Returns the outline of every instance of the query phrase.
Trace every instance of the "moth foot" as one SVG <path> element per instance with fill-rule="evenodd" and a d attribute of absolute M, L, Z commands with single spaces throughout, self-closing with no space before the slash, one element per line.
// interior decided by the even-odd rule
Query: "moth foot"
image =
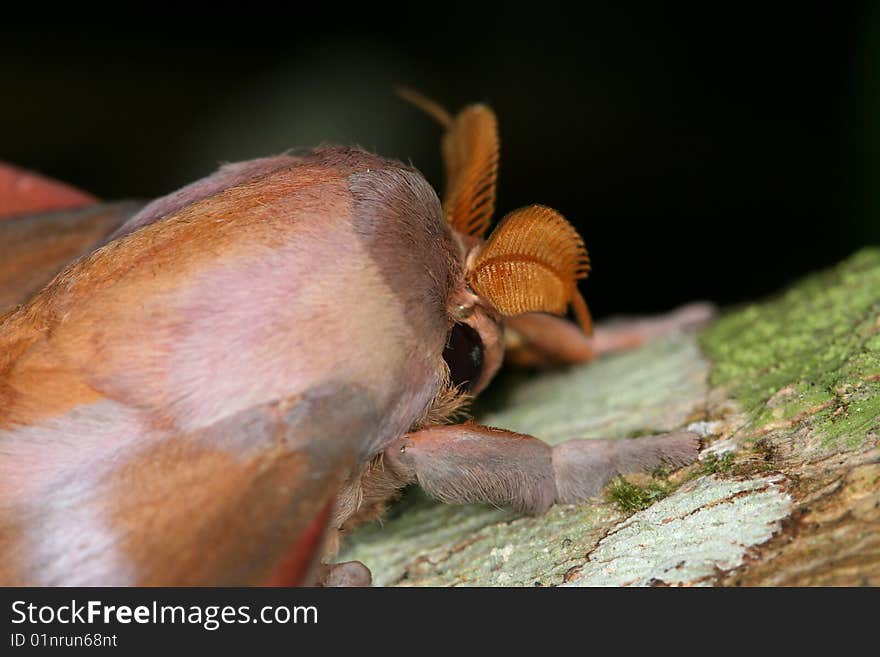
<path fill-rule="evenodd" d="M 610 319 L 597 325 L 594 336 L 594 348 L 599 353 L 617 351 L 638 346 L 674 333 L 694 331 L 706 326 L 717 314 L 717 306 L 708 302 L 694 302 L 680 307 L 667 313 L 656 316 Z"/>
<path fill-rule="evenodd" d="M 697 458 L 701 445 L 699 435 L 691 432 L 678 432 L 632 439 L 591 439 L 566 441 L 553 447 L 552 457 L 557 489 L 557 501 L 563 503 L 579 503 L 596 496 L 611 479 L 620 474 L 650 471 L 663 463 L 678 467 L 689 464 Z"/>
<path fill-rule="evenodd" d="M 372 582 L 372 576 L 370 570 L 358 560 L 334 564 L 325 565 L 326 570 L 324 576 L 319 585 L 325 587 L 363 587 L 370 586 Z"/>
<path fill-rule="evenodd" d="M 658 317 L 647 320 L 649 324 L 654 323 L 654 330 L 659 336 L 670 332 L 699 330 L 708 324 L 718 313 L 717 306 L 711 302 L 701 301 L 686 304 Z"/>

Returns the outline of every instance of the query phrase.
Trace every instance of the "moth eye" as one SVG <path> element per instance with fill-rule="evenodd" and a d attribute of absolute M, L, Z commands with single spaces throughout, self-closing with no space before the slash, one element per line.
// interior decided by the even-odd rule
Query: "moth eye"
<path fill-rule="evenodd" d="M 449 368 L 453 385 L 467 391 L 471 390 L 479 379 L 482 372 L 484 356 L 483 351 L 483 344 L 478 332 L 467 324 L 455 323 L 449 334 L 444 352 L 444 358 Z"/>

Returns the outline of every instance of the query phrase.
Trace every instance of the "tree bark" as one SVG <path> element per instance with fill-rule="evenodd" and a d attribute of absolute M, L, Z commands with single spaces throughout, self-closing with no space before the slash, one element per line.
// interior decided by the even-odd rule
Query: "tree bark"
<path fill-rule="evenodd" d="M 705 445 L 700 462 L 677 472 L 628 477 L 609 486 L 603 499 L 579 506 L 557 506 L 538 519 L 484 506 L 444 506 L 413 490 L 391 510 L 384 524 L 365 527 L 349 539 L 340 560 L 360 559 L 372 569 L 376 585 L 554 586 L 563 585 L 880 585 L 880 248 L 859 252 L 836 267 L 803 280 L 776 297 L 725 313 L 700 335 L 677 335 L 596 363 L 534 377 L 508 371 L 478 410 L 479 422 L 535 435 L 553 444 L 569 438 L 610 437 L 621 438 L 688 428 L 704 435 Z"/>

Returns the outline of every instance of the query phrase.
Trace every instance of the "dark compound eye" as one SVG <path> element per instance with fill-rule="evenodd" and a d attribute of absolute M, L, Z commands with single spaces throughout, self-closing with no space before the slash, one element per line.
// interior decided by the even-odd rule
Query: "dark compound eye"
<path fill-rule="evenodd" d="M 444 358 L 449 367 L 453 385 L 460 386 L 463 390 L 470 391 L 479 379 L 483 368 L 483 345 L 478 332 L 468 325 L 455 323 L 450 332 L 444 352 Z"/>

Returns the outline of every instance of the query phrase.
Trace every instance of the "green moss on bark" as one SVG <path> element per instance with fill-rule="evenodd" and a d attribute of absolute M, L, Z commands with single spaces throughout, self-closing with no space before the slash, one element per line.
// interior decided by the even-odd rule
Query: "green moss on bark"
<path fill-rule="evenodd" d="M 806 278 L 776 298 L 747 306 L 720 319 L 702 335 L 702 346 L 715 364 L 710 381 L 714 386 L 726 386 L 742 406 L 752 427 L 756 429 L 776 423 L 783 426 L 809 416 L 812 430 L 819 433 L 827 444 L 855 446 L 877 427 L 880 416 L 880 249 L 865 249 L 834 268 Z"/>
<path fill-rule="evenodd" d="M 624 513 L 631 514 L 646 508 L 669 495 L 674 490 L 675 486 L 665 481 L 652 481 L 643 486 L 637 485 L 620 475 L 607 486 L 605 493 L 606 500 L 614 505 Z"/>

